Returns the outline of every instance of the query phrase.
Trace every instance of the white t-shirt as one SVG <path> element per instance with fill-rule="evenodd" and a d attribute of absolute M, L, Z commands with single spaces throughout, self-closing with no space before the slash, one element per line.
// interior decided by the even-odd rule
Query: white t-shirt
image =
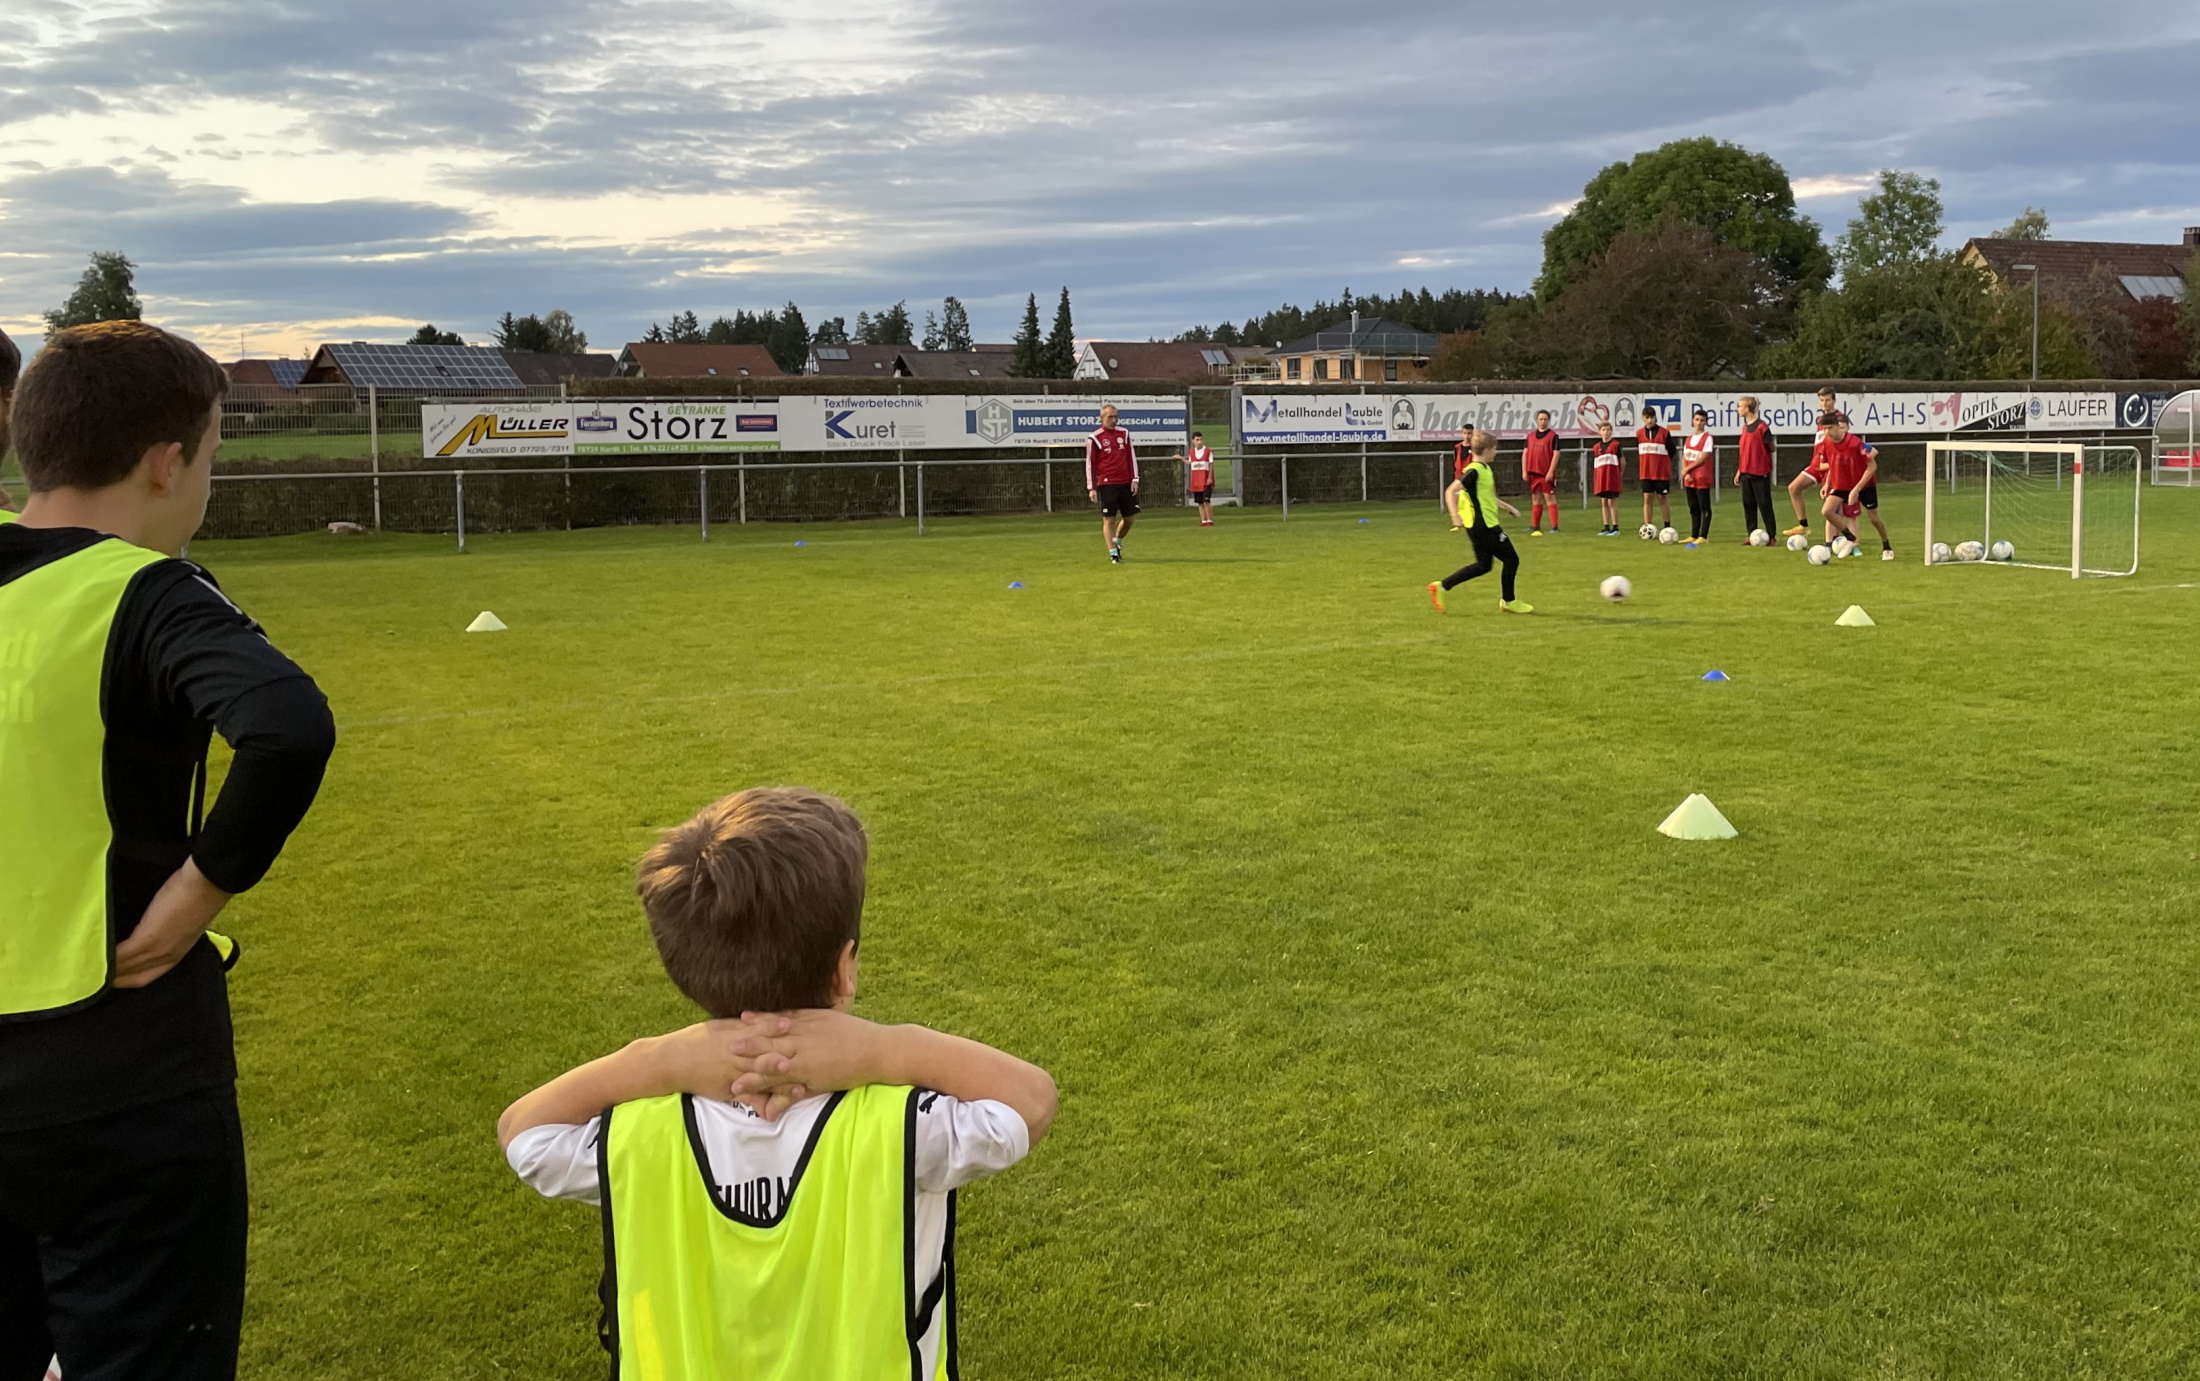
<path fill-rule="evenodd" d="M 926 1284 L 940 1275 L 944 1255 L 948 1192 L 1008 1169 L 1029 1153 L 1029 1132 L 1016 1110 L 992 1099 L 967 1102 L 927 1091 L 919 1096 L 915 1138 L 915 1261 Z M 766 1121 L 742 1104 L 695 1098 L 695 1120 L 710 1168 L 712 1191 L 721 1201 L 758 1216 L 773 1216 L 785 1206 L 791 1177 L 828 1098 L 823 1094 L 792 1105 L 776 1123 Z M 524 1183 L 546 1197 L 592 1204 L 600 1203 L 596 1145 L 600 1117 L 580 1125 L 540 1125 L 517 1134 L 506 1149 L 507 1162 Z M 925 1376 L 936 1372 L 945 1309 L 939 1309 L 921 1343 Z"/>

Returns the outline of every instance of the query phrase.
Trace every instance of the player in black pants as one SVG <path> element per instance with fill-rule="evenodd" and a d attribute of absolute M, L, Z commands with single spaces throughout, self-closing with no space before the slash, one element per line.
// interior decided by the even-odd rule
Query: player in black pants
<path fill-rule="evenodd" d="M 1517 551 L 1497 519 L 1500 510 L 1518 517 L 1518 510 L 1497 497 L 1494 474 L 1490 467 L 1498 446 L 1494 433 L 1478 432 L 1473 443 L 1473 456 L 1460 475 L 1459 516 L 1466 526 L 1477 560 L 1427 587 L 1434 607 L 1440 612 L 1445 612 L 1444 593 L 1458 585 L 1488 573 L 1494 565 L 1501 568 L 1501 612 L 1530 614 L 1534 607 L 1516 598 L 1515 584 L 1519 562 Z"/>

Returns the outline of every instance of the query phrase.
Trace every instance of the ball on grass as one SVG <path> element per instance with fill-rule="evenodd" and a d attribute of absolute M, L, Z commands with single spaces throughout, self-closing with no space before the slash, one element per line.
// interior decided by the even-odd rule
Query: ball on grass
<path fill-rule="evenodd" d="M 1969 540 L 1958 544 L 1954 550 L 1955 559 L 1960 562 L 1975 562 L 1983 560 L 1986 553 L 1983 545 L 1979 541 Z"/>
<path fill-rule="evenodd" d="M 1834 558 L 1830 548 L 1822 544 L 1809 547 L 1807 559 L 1813 566 L 1822 566 L 1827 564 Z"/>
<path fill-rule="evenodd" d="M 1600 596 L 1609 602 L 1622 602 L 1631 596 L 1631 584 L 1625 576 L 1615 574 L 1604 579 L 1600 585 L 1599 590 Z"/>
<path fill-rule="evenodd" d="M 1750 532 L 1748 538 L 1748 544 L 1754 547 L 1765 547 L 1770 545 L 1771 536 L 1765 529 L 1757 528 Z"/>
<path fill-rule="evenodd" d="M 1790 552 L 1804 552 L 1810 545 L 1806 537 L 1798 534 L 1788 536 L 1785 546 Z"/>
<path fill-rule="evenodd" d="M 1953 551 L 1949 544 L 1942 542 L 1934 542 L 1930 550 L 1930 559 L 1933 564 L 1942 564 L 1953 560 Z"/>
<path fill-rule="evenodd" d="M 1679 540 L 1677 532 L 1673 527 L 1668 526 L 1661 529 L 1658 533 L 1658 541 L 1663 544 L 1674 544 Z"/>
<path fill-rule="evenodd" d="M 2006 540 L 1999 540 L 1993 543 L 1989 553 L 1992 560 L 2004 562 L 2013 561 L 2014 557 L 2014 548 L 2012 543 Z"/>
<path fill-rule="evenodd" d="M 1657 536 L 1657 529 L 1654 524 L 1645 523 L 1640 527 L 1639 532 L 1640 537 L 1645 540 L 1655 540 Z"/>

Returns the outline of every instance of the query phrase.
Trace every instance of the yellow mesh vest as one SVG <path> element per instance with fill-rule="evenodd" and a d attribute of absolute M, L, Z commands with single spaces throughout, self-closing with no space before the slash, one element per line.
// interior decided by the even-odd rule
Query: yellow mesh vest
<path fill-rule="evenodd" d="M 605 1299 L 617 1377 L 631 1381 L 919 1381 L 919 1343 L 942 1299 L 917 1279 L 913 1253 L 915 1090 L 873 1085 L 835 1096 L 824 1112 L 792 1180 L 785 1209 L 776 1222 L 742 1218 L 713 1195 L 688 1096 L 676 1095 L 620 1105 L 605 1114 L 598 1151 L 607 1254 Z M 935 1379 L 952 1376 L 952 1303 L 949 1308 Z M 938 1283 L 951 1291 L 951 1266 Z M 952 1261 L 952 1209 L 947 1258 Z"/>
<path fill-rule="evenodd" d="M 112 964 L 106 870 L 112 838 L 103 780 L 105 736 L 100 694 L 110 630 L 121 599 L 136 572 L 164 557 L 111 537 L 0 585 L 0 851 L 0 1020 L 54 1014 L 98 997 L 110 980 Z"/>

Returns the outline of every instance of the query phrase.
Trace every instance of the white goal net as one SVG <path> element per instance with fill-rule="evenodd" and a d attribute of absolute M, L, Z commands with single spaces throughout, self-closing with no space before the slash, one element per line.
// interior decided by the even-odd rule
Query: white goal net
<path fill-rule="evenodd" d="M 2143 467 L 2139 449 L 2129 446 L 2031 443 L 1993 444 L 1930 442 L 1927 447 L 1924 559 L 1927 564 L 2020 566 L 2063 571 L 2073 576 L 2124 576 L 2136 573 L 2139 555 L 2139 497 Z"/>

